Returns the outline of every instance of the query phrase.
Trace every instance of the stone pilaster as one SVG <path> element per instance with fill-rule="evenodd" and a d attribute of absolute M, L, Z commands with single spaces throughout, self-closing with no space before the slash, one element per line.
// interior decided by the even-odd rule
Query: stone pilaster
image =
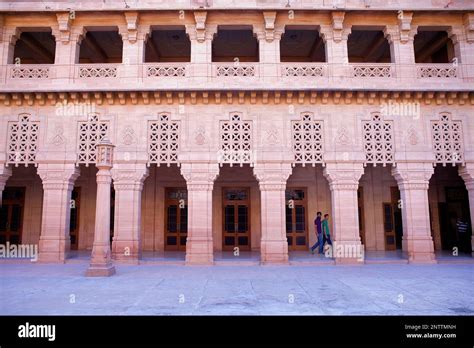
<path fill-rule="evenodd" d="M 416 77 L 415 54 L 413 43 L 414 41 L 414 37 L 417 32 L 417 27 L 411 25 L 413 14 L 412 12 L 407 12 L 401 11 L 398 17 L 399 21 L 399 26 L 389 25 L 385 27 L 384 34 L 388 41 L 390 46 L 390 51 L 392 62 L 393 63 L 397 64 L 397 68 L 396 77 L 402 79 L 413 79 Z"/>
<path fill-rule="evenodd" d="M 150 26 L 143 26 L 139 25 L 139 13 L 135 11 L 124 12 L 126 26 L 119 26 L 119 34 L 121 35 L 123 43 L 122 69 L 122 76 L 126 78 L 131 78 L 135 79 L 142 75 L 139 69 L 141 69 L 141 65 L 144 61 L 145 43 L 146 39 L 150 32 Z"/>
<path fill-rule="evenodd" d="M 6 183 L 8 179 L 12 174 L 12 170 L 10 167 L 6 167 L 2 164 L 0 164 L 0 208 L 2 205 L 2 194 L 5 187 Z"/>
<path fill-rule="evenodd" d="M 279 29 L 275 28 L 275 23 L 277 14 L 276 11 L 264 11 L 263 13 L 264 21 L 263 29 L 258 26 L 253 29 L 259 42 L 259 55 L 260 75 L 263 79 L 272 80 L 279 76 L 280 50 L 280 41 L 284 30 L 283 28 Z"/>
<path fill-rule="evenodd" d="M 14 48 L 16 41 L 20 38 L 21 32 L 18 28 L 6 27 L 2 27 L 4 19 L 3 15 L 0 15 L 0 81 L 5 81 L 6 77 L 7 79 L 8 68 L 7 64 L 13 64 L 15 63 L 13 55 L 14 55 Z"/>
<path fill-rule="evenodd" d="M 347 41 L 351 31 L 351 26 L 344 24 L 345 13 L 340 11 L 336 11 L 331 13 L 332 25 L 322 25 L 320 28 L 320 34 L 326 46 L 326 61 L 331 65 L 348 65 L 348 56 Z M 336 71 L 332 71 L 332 75 L 336 78 L 345 78 L 350 73 L 339 67 Z"/>
<path fill-rule="evenodd" d="M 111 171 L 113 160 L 113 146 L 110 142 L 102 140 L 97 146 L 97 162 L 96 167 L 99 169 L 97 175 L 96 213 L 95 218 L 95 224 L 94 239 L 90 265 L 86 272 L 86 276 L 110 276 L 115 274 L 115 268 L 112 263 L 111 257 L 110 240 L 110 204 L 111 184 L 112 180 L 111 175 Z"/>
<path fill-rule="evenodd" d="M 473 258 L 474 256 L 474 233 L 472 233 L 472 225 L 474 222 L 474 163 L 470 162 L 465 164 L 465 166 L 459 167 L 459 175 L 463 178 L 466 187 L 468 191 L 469 203 L 470 212 L 471 226 L 471 248 Z"/>
<path fill-rule="evenodd" d="M 448 35 L 453 43 L 456 60 L 453 64 L 460 63 L 462 77 L 470 82 L 474 81 L 474 38 L 471 29 L 474 28 L 474 13 L 464 15 L 464 26 L 452 26 L 448 31 Z"/>
<path fill-rule="evenodd" d="M 212 68 L 211 64 L 212 60 L 212 41 L 214 36 L 217 32 L 217 25 L 206 25 L 207 13 L 206 11 L 194 11 L 195 25 L 186 25 L 186 32 L 188 35 L 191 42 L 191 62 L 193 71 L 191 72 L 191 76 L 196 80 L 203 82 L 207 82 L 208 78 L 212 76 Z"/>
<path fill-rule="evenodd" d="M 332 255 L 338 264 L 353 263 L 360 263 L 364 261 L 364 248 L 361 242 L 359 232 L 358 202 L 357 197 L 357 193 L 360 177 L 364 174 L 363 164 L 356 162 L 332 162 L 326 164 L 323 173 L 329 183 L 331 193 L 331 197 L 333 221 L 334 244 L 332 250 Z"/>
<path fill-rule="evenodd" d="M 148 176 L 148 170 L 145 164 L 135 164 L 125 165 L 121 164 L 116 166 L 112 171 L 112 175 L 115 192 L 115 212 L 114 235 L 112 245 L 112 255 L 114 259 L 121 262 L 137 264 L 141 256 L 141 199 L 144 179 Z"/>
<path fill-rule="evenodd" d="M 392 169 L 392 174 L 398 183 L 401 199 L 403 227 L 403 238 L 402 242 L 403 250 L 408 253 L 408 258 L 410 263 L 436 263 L 434 252 L 434 246 L 431 231 L 428 192 L 430 178 L 434 171 L 432 164 L 427 162 L 402 162 Z"/>
<path fill-rule="evenodd" d="M 80 173 L 78 168 L 73 164 L 52 164 L 40 163 L 38 169 L 38 174 L 41 178 L 43 183 L 43 195 L 42 218 L 41 233 L 39 241 L 39 251 L 38 262 L 65 262 L 70 248 L 70 239 L 69 235 L 70 217 L 71 196 L 75 181 Z"/>
<path fill-rule="evenodd" d="M 198 162 L 196 163 L 185 163 L 181 164 L 181 172 L 187 183 L 188 199 L 188 234 L 186 246 L 186 265 L 203 264 L 214 264 L 213 253 L 212 222 L 213 217 L 212 210 L 212 193 L 214 181 L 219 173 L 219 168 L 217 163 L 212 163 Z"/>
<path fill-rule="evenodd" d="M 261 264 L 283 264 L 288 263 L 288 245 L 285 226 L 285 196 L 286 182 L 292 171 L 290 163 L 262 162 L 257 165 L 254 169 L 254 174 L 258 180 L 261 196 Z"/>
<path fill-rule="evenodd" d="M 71 27 L 74 17 L 74 13 L 65 12 L 56 14 L 58 25 L 58 27 L 53 29 L 52 35 L 54 35 L 56 42 L 55 64 L 56 74 L 56 79 L 63 80 L 63 83 L 68 83 L 68 80 L 74 78 L 74 65 L 78 62 L 79 52 L 79 46 L 78 41 L 82 32 L 79 30 L 72 33 Z"/>

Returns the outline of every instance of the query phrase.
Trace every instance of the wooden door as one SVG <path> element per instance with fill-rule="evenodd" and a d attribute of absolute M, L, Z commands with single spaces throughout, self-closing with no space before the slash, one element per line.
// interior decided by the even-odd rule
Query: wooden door
<path fill-rule="evenodd" d="M 165 194 L 166 194 L 165 207 L 165 250 L 186 251 L 187 232 L 188 228 L 187 219 L 188 206 L 187 203 L 187 192 L 186 188 L 167 188 Z"/>
<path fill-rule="evenodd" d="M 250 207 L 249 188 L 223 188 L 223 251 L 232 251 L 236 246 L 241 250 L 250 250 L 251 246 L 250 239 Z"/>
<path fill-rule="evenodd" d="M 308 226 L 307 221 L 307 207 L 306 190 L 302 188 L 292 188 L 285 191 L 286 201 L 286 233 L 288 244 L 289 251 L 303 250 L 307 249 Z"/>
<path fill-rule="evenodd" d="M 24 208 L 25 196 L 25 187 L 4 187 L 2 198 L 2 204 L 0 208 L 0 244 L 6 244 L 7 241 L 11 244 L 21 244 Z"/>

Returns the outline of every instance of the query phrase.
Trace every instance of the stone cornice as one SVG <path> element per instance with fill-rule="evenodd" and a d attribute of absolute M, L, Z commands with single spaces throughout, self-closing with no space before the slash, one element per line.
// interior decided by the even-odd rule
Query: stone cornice
<path fill-rule="evenodd" d="M 146 105 L 153 104 L 157 105 L 166 104 L 187 104 L 192 105 L 201 103 L 208 104 L 255 104 L 259 103 L 288 104 L 361 104 L 376 105 L 380 103 L 385 103 L 389 100 L 400 102 L 417 102 L 427 105 L 474 105 L 474 92 L 458 91 L 362 91 L 316 90 L 301 90 L 296 93 L 292 90 L 231 91 L 217 91 L 204 90 L 200 91 L 129 91 L 99 92 L 95 91 L 71 92 L 18 92 L 0 93 L 0 105 L 9 106 L 41 106 L 48 105 L 55 106 L 58 102 L 75 104 L 82 103 L 93 103 L 97 105 L 112 105 L 139 104 Z"/>

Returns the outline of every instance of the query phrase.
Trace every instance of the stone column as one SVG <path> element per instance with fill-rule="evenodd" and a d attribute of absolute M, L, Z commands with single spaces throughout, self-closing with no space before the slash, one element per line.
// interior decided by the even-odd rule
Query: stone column
<path fill-rule="evenodd" d="M 434 247 L 431 230 L 428 191 L 430 178 L 434 171 L 432 163 L 422 162 L 398 162 L 396 167 L 392 167 L 392 173 L 398 184 L 400 191 L 402 209 L 403 231 L 403 250 L 408 252 L 408 259 L 410 263 L 436 263 L 434 251 Z"/>
<path fill-rule="evenodd" d="M 455 56 L 462 70 L 460 73 L 465 81 L 474 82 L 474 66 L 473 68 L 474 60 L 474 13 L 468 13 L 463 16 L 464 22 L 464 27 L 460 26 L 453 26 L 448 31 L 448 35 L 453 43 Z"/>
<path fill-rule="evenodd" d="M 97 174 L 97 185 L 96 206 L 95 225 L 94 240 L 90 266 L 86 272 L 86 276 L 110 276 L 115 274 L 115 268 L 112 263 L 111 259 L 110 240 L 110 210 L 111 178 L 111 171 L 113 160 L 113 145 L 107 140 L 102 140 L 97 146 L 97 163 L 96 165 L 99 170 Z"/>
<path fill-rule="evenodd" d="M 469 162 L 471 163 L 466 163 L 464 167 L 459 167 L 459 175 L 463 178 L 466 187 L 468 191 L 469 203 L 470 212 L 471 226 L 471 241 L 472 255 L 474 258 L 474 235 L 472 226 L 474 223 L 474 162 Z"/>
<path fill-rule="evenodd" d="M 14 47 L 16 42 L 19 38 L 21 34 L 20 30 L 17 28 L 6 27 L 2 27 L 4 18 L 4 16 L 0 14 L 0 81 L 5 81 L 7 77 L 8 72 L 8 68 L 7 64 L 13 64 L 15 63 L 13 55 L 14 55 Z"/>
<path fill-rule="evenodd" d="M 384 28 L 384 33 L 390 45 L 391 58 L 391 62 L 396 64 L 395 72 L 396 78 L 405 82 L 409 80 L 415 81 L 416 77 L 415 54 L 414 45 L 413 47 L 414 37 L 417 32 L 417 27 L 412 27 L 411 24 L 413 13 L 404 11 L 399 14 L 399 26 L 393 26 L 389 25 Z"/>
<path fill-rule="evenodd" d="M 190 73 L 191 77 L 198 82 L 206 83 L 212 76 L 212 41 L 214 36 L 217 32 L 217 25 L 206 26 L 207 11 L 195 11 L 194 16 L 196 24 L 194 25 L 187 25 L 186 30 L 191 42 L 191 64 L 192 70 Z"/>
<path fill-rule="evenodd" d="M 326 46 L 326 61 L 330 67 L 330 75 L 337 79 L 338 78 L 344 78 L 351 77 L 348 65 L 348 60 L 347 40 L 351 32 L 351 26 L 344 25 L 344 21 L 345 13 L 340 11 L 336 11 L 331 13 L 332 19 L 332 25 L 322 25 L 320 28 L 320 34 Z"/>
<path fill-rule="evenodd" d="M 219 172 L 219 168 L 217 163 L 183 163 L 181 166 L 181 172 L 187 183 L 188 199 L 188 234 L 186 246 L 186 265 L 203 264 L 213 264 L 213 248 L 212 225 L 213 216 L 212 211 L 212 191 L 214 182 Z"/>
<path fill-rule="evenodd" d="M 65 262 L 70 248 L 70 237 L 69 235 L 71 196 L 75 181 L 80 173 L 79 169 L 73 163 L 67 164 L 62 164 L 40 163 L 38 167 L 38 174 L 41 178 L 43 183 L 43 194 L 42 217 L 41 233 L 39 241 L 39 251 L 38 262 Z"/>
<path fill-rule="evenodd" d="M 141 199 L 144 179 L 148 176 L 148 170 L 145 164 L 134 164 L 127 166 L 121 164 L 112 170 L 113 183 L 115 190 L 115 212 L 114 235 L 112 245 L 112 255 L 115 260 L 126 263 L 138 264 L 141 257 Z"/>
<path fill-rule="evenodd" d="M 74 79 L 74 69 L 75 65 L 79 60 L 79 47 L 78 40 L 82 39 L 83 29 L 78 27 L 72 34 L 71 31 L 71 23 L 74 17 L 74 13 L 65 12 L 56 14 L 58 24 L 58 28 L 52 30 L 56 41 L 56 47 L 54 68 L 56 69 L 55 78 L 58 80 L 62 80 L 61 83 L 68 83 L 70 79 Z"/>
<path fill-rule="evenodd" d="M 276 11 L 263 11 L 264 23 L 264 28 L 254 28 L 254 31 L 257 37 L 259 45 L 259 63 L 260 69 L 259 74 L 262 81 L 275 81 L 280 75 L 280 41 L 283 33 L 283 29 L 275 30 Z"/>
<path fill-rule="evenodd" d="M 331 193 L 331 197 L 333 221 L 334 243 L 332 250 L 332 254 L 337 264 L 358 263 L 364 262 L 364 248 L 361 242 L 359 232 L 359 227 L 358 204 L 357 193 L 360 177 L 364 174 L 363 163 L 345 162 L 332 162 L 326 164 L 323 173 L 329 183 Z"/>
<path fill-rule="evenodd" d="M 254 174 L 259 182 L 259 186 L 261 194 L 261 264 L 284 264 L 288 263 L 288 244 L 286 234 L 285 196 L 286 182 L 292 171 L 291 163 L 269 163 L 264 162 L 258 164 L 254 169 Z"/>
<path fill-rule="evenodd" d="M 119 34 L 121 35 L 123 43 L 122 70 L 122 75 L 124 78 L 137 79 L 142 73 L 138 70 L 142 68 L 142 63 L 144 62 L 145 44 L 145 39 L 149 33 L 150 29 L 150 26 L 139 26 L 139 14 L 135 10 L 124 14 L 127 25 L 125 26 L 119 26 Z"/>
<path fill-rule="evenodd" d="M 6 183 L 8 179 L 12 174 L 12 170 L 10 167 L 6 167 L 2 164 L 0 164 L 0 208 L 2 205 L 2 194 L 5 187 Z"/>

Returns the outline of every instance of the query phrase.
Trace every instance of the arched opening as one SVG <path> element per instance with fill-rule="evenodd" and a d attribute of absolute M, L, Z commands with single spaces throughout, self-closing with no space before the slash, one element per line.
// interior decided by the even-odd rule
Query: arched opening
<path fill-rule="evenodd" d="M 228 26 L 219 26 L 217 33 L 214 38 L 212 44 L 212 62 L 259 62 L 259 48 L 258 41 L 253 32 L 252 26 L 248 25 L 236 26 Z"/>
<path fill-rule="evenodd" d="M 213 230 L 214 258 L 216 263 L 237 262 L 253 262 L 257 263 L 260 259 L 261 224 L 260 219 L 260 190 L 252 168 L 247 164 L 231 166 L 225 163 L 220 169 L 220 173 L 214 184 L 212 196 L 213 200 Z"/>
<path fill-rule="evenodd" d="M 392 62 L 390 48 L 390 46 L 381 28 L 375 28 L 353 27 L 347 42 L 348 50 L 348 58 L 350 63 L 388 63 Z"/>
<path fill-rule="evenodd" d="M 51 30 L 51 28 L 30 28 L 26 29 L 21 29 L 21 34 L 18 40 L 16 41 L 13 52 L 13 60 L 8 62 L 10 64 L 54 64 L 55 60 L 56 42 Z"/>

